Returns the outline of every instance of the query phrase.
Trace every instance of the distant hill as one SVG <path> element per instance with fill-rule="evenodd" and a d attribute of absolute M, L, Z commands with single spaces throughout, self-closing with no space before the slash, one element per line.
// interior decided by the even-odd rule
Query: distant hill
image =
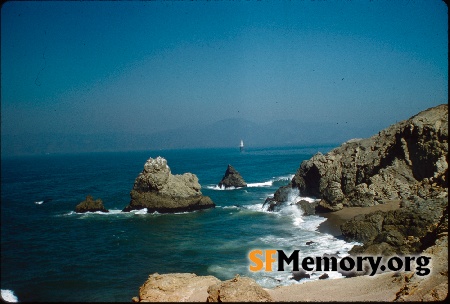
<path fill-rule="evenodd" d="M 242 119 L 226 119 L 208 125 L 187 127 L 146 134 L 117 134 L 113 133 L 101 134 L 32 134 L 13 135 L 2 134 L 1 141 L 1 151 L 3 156 L 10 155 L 40 154 L 51 153 L 70 153 L 115 151 L 150 150 L 188 148 L 238 147 L 241 139 L 243 139 L 246 147 L 279 146 L 321 144 L 339 144 L 351 138 L 371 136 L 384 126 L 363 127 L 347 124 L 340 124 L 312 122 L 306 123 L 294 120 L 281 120 L 265 123 L 257 123 Z"/>

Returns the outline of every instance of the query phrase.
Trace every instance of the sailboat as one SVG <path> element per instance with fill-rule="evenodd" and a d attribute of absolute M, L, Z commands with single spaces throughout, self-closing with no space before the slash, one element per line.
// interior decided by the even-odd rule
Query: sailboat
<path fill-rule="evenodd" d="M 242 139 L 240 142 L 240 152 L 242 152 L 244 148 L 244 144 Z"/>

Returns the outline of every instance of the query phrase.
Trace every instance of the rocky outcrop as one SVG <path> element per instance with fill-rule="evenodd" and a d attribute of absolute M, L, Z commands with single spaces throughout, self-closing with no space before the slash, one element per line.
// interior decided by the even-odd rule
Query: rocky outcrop
<path fill-rule="evenodd" d="M 208 288 L 208 295 L 207 302 L 271 302 L 273 301 L 271 297 L 267 291 L 266 291 L 252 279 L 247 277 L 240 277 L 238 274 L 235 278 L 222 282 L 213 285 Z"/>
<path fill-rule="evenodd" d="M 423 252 L 424 255 L 431 257 L 431 273 L 426 276 L 420 276 L 413 272 L 405 275 L 405 283 L 396 294 L 395 301 L 401 302 L 405 301 L 409 302 L 424 301 L 422 302 L 435 301 L 445 301 L 448 295 L 448 234 L 446 234 L 437 239 L 436 243 Z"/>
<path fill-rule="evenodd" d="M 190 273 L 183 273 L 161 274 L 156 273 L 149 276 L 148 280 L 139 288 L 139 296 L 133 298 L 133 302 L 205 302 L 208 295 L 207 290 L 209 286 L 220 282 L 221 281 L 213 276 L 200 276 Z"/>
<path fill-rule="evenodd" d="M 91 195 L 87 195 L 85 200 L 79 203 L 75 208 L 75 212 L 79 213 L 92 212 L 100 211 L 103 212 L 109 212 L 104 206 L 102 201 L 101 199 L 97 199 L 94 201 L 93 197 Z"/>
<path fill-rule="evenodd" d="M 161 213 L 180 212 L 199 210 L 216 207 L 209 197 L 202 195 L 200 186 L 197 176 L 191 173 L 185 173 L 182 175 L 172 175 L 166 160 L 160 156 L 155 159 L 151 158 L 147 160 L 144 166 L 144 170 L 139 174 L 130 193 L 131 199 L 130 204 L 122 211 L 128 211 L 147 208 L 147 212 L 152 213 L 156 211 Z"/>
<path fill-rule="evenodd" d="M 200 276 L 190 273 L 183 273 L 161 274 L 156 273 L 149 276 L 148 280 L 139 288 L 139 296 L 131 298 L 133 302 L 229 302 L 271 302 L 272 300 L 268 292 L 261 287 L 252 279 L 245 277 L 241 277 L 237 274 L 235 278 L 223 282 L 213 276 Z"/>
<path fill-rule="evenodd" d="M 448 189 L 448 105 L 441 105 L 422 112 L 411 118 L 393 125 L 368 139 L 352 140 L 347 142 L 326 154 L 317 153 L 309 160 L 303 161 L 291 182 L 290 187 L 299 189 L 302 196 L 310 196 L 323 199 L 320 205 L 324 210 L 335 211 L 341 209 L 345 206 L 369 206 L 381 203 L 385 200 L 403 199 L 415 195 L 426 198 L 431 197 L 446 197 Z"/>
<path fill-rule="evenodd" d="M 227 188 L 232 187 L 238 188 L 247 186 L 247 184 L 244 180 L 240 174 L 235 168 L 230 165 L 228 165 L 227 169 L 222 179 L 219 183 L 218 186 L 222 188 L 223 187 Z"/>
<path fill-rule="evenodd" d="M 389 256 L 395 254 L 405 254 L 418 253 L 434 244 L 435 240 L 441 235 L 448 232 L 448 198 L 439 198 L 426 200 L 416 196 L 412 201 L 408 200 L 402 200 L 400 209 L 385 212 L 379 211 L 365 215 L 359 215 L 341 225 L 341 230 L 343 235 L 347 240 L 360 242 L 365 245 L 352 247 L 350 254 L 365 254 Z"/>

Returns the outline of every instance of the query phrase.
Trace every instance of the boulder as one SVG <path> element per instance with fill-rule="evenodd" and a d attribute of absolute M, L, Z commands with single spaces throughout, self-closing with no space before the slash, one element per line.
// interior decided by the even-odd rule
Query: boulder
<path fill-rule="evenodd" d="M 310 274 L 309 274 L 304 270 L 301 267 L 299 271 L 292 271 L 292 277 L 291 279 L 298 281 L 299 281 L 305 278 L 310 278 Z"/>
<path fill-rule="evenodd" d="M 305 200 L 300 200 L 300 201 L 296 203 L 303 211 L 303 214 L 306 215 L 314 215 L 316 211 L 318 204 L 317 202 L 311 202 L 311 203 Z"/>
<path fill-rule="evenodd" d="M 215 207 L 215 205 L 209 197 L 203 196 L 200 190 L 201 188 L 197 176 L 191 173 L 185 173 L 182 175 L 172 175 L 166 160 L 160 156 L 155 159 L 151 158 L 145 163 L 143 171 L 139 174 L 130 193 L 131 200 L 129 205 L 122 210 L 126 212 L 133 210 L 147 208 L 147 212 L 152 213 L 156 211 L 160 213 L 183 212 L 205 209 Z"/>
<path fill-rule="evenodd" d="M 369 138 L 349 141 L 337 148 L 324 155 L 319 152 L 310 159 L 303 161 L 291 182 L 290 187 L 299 189 L 302 196 L 309 196 L 323 199 L 321 207 L 326 210 L 335 211 L 347 206 L 372 206 L 384 200 L 405 199 L 414 194 L 424 198 L 443 197 L 447 195 L 448 189 L 448 105 L 444 104 L 424 111 L 409 119 L 395 124 Z"/>
<path fill-rule="evenodd" d="M 75 208 L 75 212 L 79 213 L 92 212 L 100 211 L 103 212 L 109 212 L 104 206 L 102 201 L 101 199 L 97 199 L 94 201 L 93 197 L 91 195 L 87 195 L 85 200 L 79 203 Z"/>
<path fill-rule="evenodd" d="M 135 302 L 204 302 L 208 296 L 207 289 L 209 286 L 220 282 L 220 280 L 212 276 L 200 276 L 190 273 L 181 273 L 163 274 L 153 273 L 148 279 L 139 289 L 139 297 L 135 297 L 131 300 Z"/>
<path fill-rule="evenodd" d="M 207 302 L 271 302 L 273 301 L 269 293 L 265 290 L 252 279 L 247 277 L 241 277 L 238 275 L 233 279 L 218 283 L 213 285 L 208 288 L 208 295 Z"/>
<path fill-rule="evenodd" d="M 246 183 L 240 174 L 236 169 L 230 165 L 228 165 L 227 169 L 222 179 L 217 186 L 226 188 L 233 187 L 237 188 L 242 187 L 246 187 L 247 185 Z"/>

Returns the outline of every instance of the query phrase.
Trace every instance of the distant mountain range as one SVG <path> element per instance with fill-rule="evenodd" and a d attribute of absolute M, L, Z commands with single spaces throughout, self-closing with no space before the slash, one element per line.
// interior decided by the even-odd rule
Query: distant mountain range
<path fill-rule="evenodd" d="M 307 123 L 295 120 L 281 120 L 265 123 L 257 123 L 242 119 L 226 119 L 208 125 L 187 127 L 146 134 L 109 133 L 105 134 L 29 134 L 15 135 L 1 134 L 1 151 L 3 156 L 14 155 L 58 153 L 71 153 L 117 151 L 150 150 L 188 148 L 238 147 L 242 138 L 246 147 L 306 145 L 323 144 L 339 144 L 353 138 L 370 137 L 386 126 L 373 127 L 367 127 L 344 124 L 311 122 Z"/>

